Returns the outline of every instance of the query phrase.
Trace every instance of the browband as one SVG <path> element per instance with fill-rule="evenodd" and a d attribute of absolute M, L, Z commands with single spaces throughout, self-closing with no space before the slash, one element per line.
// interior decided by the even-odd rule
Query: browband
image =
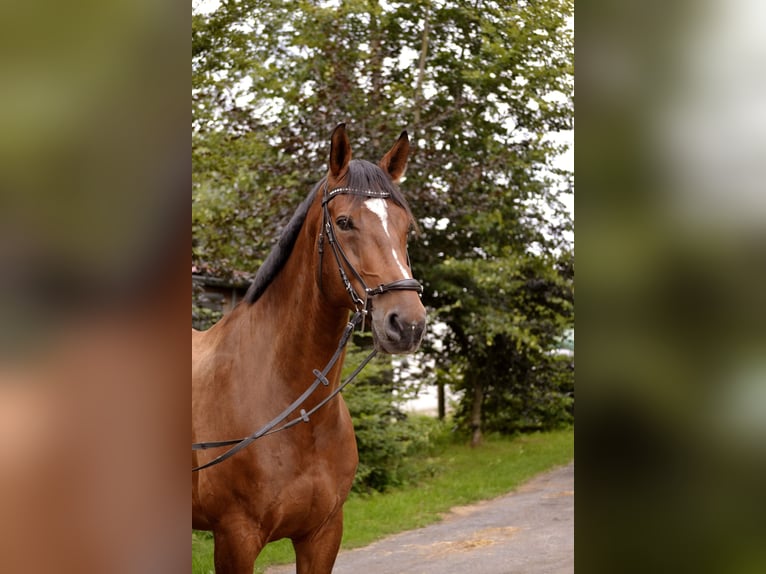
<path fill-rule="evenodd" d="M 326 205 L 331 199 L 338 195 L 347 194 L 375 198 L 387 198 L 391 197 L 391 193 L 387 191 L 377 191 L 369 189 L 365 190 L 348 187 L 339 187 L 329 191 L 328 192 L 326 187 L 323 199 L 322 205 Z"/>

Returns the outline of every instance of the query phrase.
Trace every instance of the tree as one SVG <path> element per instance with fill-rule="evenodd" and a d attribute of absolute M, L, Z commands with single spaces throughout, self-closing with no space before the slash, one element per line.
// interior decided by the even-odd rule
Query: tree
<path fill-rule="evenodd" d="M 435 285 L 443 305 L 437 312 L 450 328 L 442 344 L 446 351 L 439 362 L 444 370 L 456 369 L 461 373 L 452 386 L 464 392 L 457 418 L 471 430 L 472 445 L 478 445 L 481 441 L 483 423 L 491 429 L 507 432 L 548 428 L 571 421 L 573 384 L 571 359 L 553 353 L 564 330 L 571 325 L 572 306 L 571 269 L 563 260 L 552 264 L 537 256 L 510 254 L 492 259 L 457 260 L 448 256 L 435 271 Z M 483 417 L 485 404 L 489 414 Z"/>
<path fill-rule="evenodd" d="M 507 410 L 521 398 L 532 400 L 520 390 L 542 387 L 542 397 L 567 396 L 569 383 L 553 384 L 564 376 L 549 351 L 573 319 L 573 255 L 569 237 L 573 225 L 559 198 L 573 189 L 572 176 L 555 168 L 552 161 L 562 150 L 547 134 L 572 128 L 572 37 L 568 22 L 573 6 L 572 0 L 454 2 L 429 0 L 402 1 L 346 0 L 341 2 L 246 0 L 224 3 L 211 14 L 194 14 L 192 34 L 193 110 L 193 262 L 221 276 L 236 269 L 255 271 L 297 204 L 326 167 L 327 136 L 336 123 L 346 120 L 354 134 L 354 156 L 375 159 L 402 128 L 407 127 L 414 144 L 404 188 L 420 226 L 420 237 L 410 246 L 415 273 L 425 284 L 424 301 L 449 328 L 446 354 L 426 346 L 440 373 L 460 374 L 457 383 L 465 392 L 460 411 L 479 441 L 482 422 L 502 431 L 509 428 L 495 410 Z M 563 417 L 533 417 L 529 426 L 544 426 Z"/>

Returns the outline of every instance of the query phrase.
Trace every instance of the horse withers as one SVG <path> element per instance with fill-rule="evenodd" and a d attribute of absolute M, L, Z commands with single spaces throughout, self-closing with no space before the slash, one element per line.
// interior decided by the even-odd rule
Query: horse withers
<path fill-rule="evenodd" d="M 327 365 L 326 376 L 286 420 L 310 411 L 339 387 L 344 350 L 333 364 L 351 312 L 368 317 L 376 350 L 387 353 L 413 353 L 419 346 L 425 330 L 426 313 L 419 296 L 420 284 L 412 277 L 407 254 L 407 236 L 414 219 L 397 184 L 406 169 L 410 143 L 405 131 L 378 164 L 351 159 L 351 148 L 343 123 L 331 135 L 329 170 L 298 209 L 257 274 L 243 301 L 207 332 L 192 331 L 192 442 L 247 436 L 296 403 L 315 378 L 315 372 Z M 293 427 L 259 438 L 226 460 L 192 474 L 193 528 L 214 531 L 214 563 L 217 574 L 251 574 L 258 554 L 267 542 L 284 538 L 292 539 L 299 574 L 331 572 L 342 537 L 343 507 L 354 478 L 358 458 L 352 420 L 340 394 Z M 192 451 L 192 466 L 198 468 L 215 460 L 218 449 Z"/>

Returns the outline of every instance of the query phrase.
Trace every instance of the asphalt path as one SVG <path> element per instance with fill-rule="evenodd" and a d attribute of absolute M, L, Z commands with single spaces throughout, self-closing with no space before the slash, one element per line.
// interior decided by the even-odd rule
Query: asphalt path
<path fill-rule="evenodd" d="M 340 552 L 333 570 L 334 574 L 568 574 L 574 573 L 574 462 L 535 477 L 509 494 L 468 506 L 454 508 L 438 523 L 422 528 L 393 535 L 362 548 Z M 269 568 L 266 574 L 284 574 L 295 571 L 294 565 Z"/>

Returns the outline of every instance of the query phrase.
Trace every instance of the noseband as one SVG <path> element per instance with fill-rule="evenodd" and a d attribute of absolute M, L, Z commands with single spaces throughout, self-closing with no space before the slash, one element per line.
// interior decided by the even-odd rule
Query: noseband
<path fill-rule="evenodd" d="M 377 191 L 369 189 L 359 189 L 348 187 L 339 187 L 328 191 L 328 184 L 326 181 L 322 201 L 323 219 L 322 230 L 319 237 L 319 285 L 321 290 L 322 284 L 321 280 L 323 266 L 324 240 L 326 236 L 336 261 L 341 279 L 348 293 L 357 312 L 365 314 L 369 311 L 372 297 L 391 291 L 413 290 L 422 295 L 424 289 L 418 280 L 411 278 L 401 279 L 372 288 L 368 287 L 365 281 L 351 263 L 345 253 L 337 238 L 332 220 L 330 216 L 328 205 L 331 200 L 339 195 L 353 195 L 371 198 L 387 199 L 391 197 L 391 193 L 387 191 Z M 364 292 L 364 299 L 357 291 L 352 284 L 343 266 L 347 267 L 360 284 Z M 409 254 L 407 254 L 407 264 L 410 268 Z"/>

